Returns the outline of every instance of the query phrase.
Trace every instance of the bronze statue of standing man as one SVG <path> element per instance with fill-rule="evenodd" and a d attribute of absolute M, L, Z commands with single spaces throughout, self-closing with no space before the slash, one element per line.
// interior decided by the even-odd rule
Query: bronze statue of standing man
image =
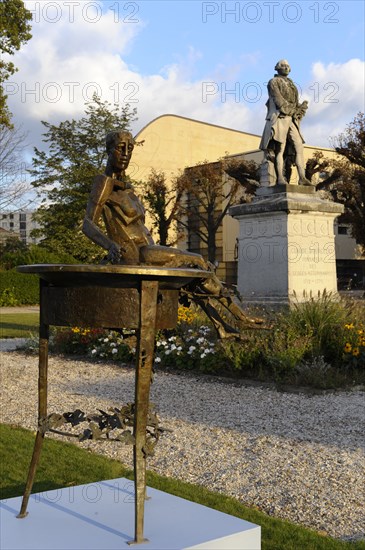
<path fill-rule="evenodd" d="M 312 185 L 305 175 L 305 167 L 303 149 L 304 140 L 300 130 L 300 121 L 304 116 L 308 106 L 307 100 L 300 103 L 298 91 L 294 83 L 288 76 L 291 70 L 288 61 L 283 59 L 276 64 L 275 69 L 278 73 L 268 83 L 269 98 L 266 104 L 267 110 L 266 122 L 259 149 L 265 150 L 265 160 L 274 163 L 276 178 L 276 184 L 288 184 L 290 180 L 291 168 L 292 164 L 296 165 L 299 178 L 298 185 Z"/>

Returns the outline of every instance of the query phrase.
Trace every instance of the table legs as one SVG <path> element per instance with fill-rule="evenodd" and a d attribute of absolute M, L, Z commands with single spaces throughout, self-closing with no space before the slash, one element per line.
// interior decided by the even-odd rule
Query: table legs
<path fill-rule="evenodd" d="M 134 432 L 135 441 L 134 450 L 135 507 L 135 539 L 131 543 L 137 544 L 146 541 L 144 538 L 144 510 L 146 491 L 146 454 L 145 450 L 146 438 L 146 432 L 149 408 L 149 397 L 153 363 L 154 358 L 155 336 L 155 329 L 157 305 L 158 291 L 158 282 L 152 281 L 143 281 L 141 285 L 140 308 L 140 322 L 137 355 L 135 390 L 135 409 Z"/>
<path fill-rule="evenodd" d="M 47 416 L 47 386 L 48 362 L 49 326 L 41 323 L 40 328 L 39 353 L 39 367 L 38 390 L 38 423 Z M 27 507 L 40 457 L 42 447 L 44 438 L 44 435 L 39 424 L 37 433 L 31 462 L 26 483 L 25 491 L 23 497 L 20 511 L 17 517 L 20 518 L 24 518 L 27 514 Z"/>
<path fill-rule="evenodd" d="M 146 434 L 149 410 L 149 397 L 154 356 L 156 319 L 158 295 L 158 281 L 142 281 L 140 292 L 140 317 L 138 335 L 136 371 L 135 389 L 134 448 L 135 506 L 135 537 L 131 544 L 137 544 L 145 541 L 144 536 L 144 509 L 146 494 Z M 17 518 L 24 518 L 27 514 L 27 507 L 39 461 L 44 438 L 44 433 L 41 427 L 41 423 L 47 416 L 47 386 L 49 326 L 41 322 L 40 327 L 39 354 L 38 405 L 38 418 L 39 424 L 28 474 L 20 512 Z"/>

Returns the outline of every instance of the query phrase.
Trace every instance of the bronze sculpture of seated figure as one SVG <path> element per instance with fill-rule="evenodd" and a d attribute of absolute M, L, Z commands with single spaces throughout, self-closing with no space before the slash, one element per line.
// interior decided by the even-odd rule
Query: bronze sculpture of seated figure
<path fill-rule="evenodd" d="M 134 138 L 130 132 L 123 130 L 109 133 L 106 137 L 106 147 L 108 158 L 105 174 L 95 177 L 89 198 L 82 230 L 88 238 L 108 251 L 105 261 L 115 264 L 160 266 L 167 267 L 191 267 L 211 271 L 211 277 L 192 289 L 186 289 L 185 295 L 199 305 L 211 319 L 220 337 L 239 336 L 242 328 L 259 328 L 262 322 L 260 319 L 253 319 L 246 316 L 229 292 L 223 286 L 214 273 L 210 264 L 200 255 L 172 247 L 156 245 L 150 233 L 144 223 L 145 215 L 144 207 L 134 191 L 125 174 L 130 161 L 134 146 Z M 97 223 L 103 218 L 106 234 Z"/>

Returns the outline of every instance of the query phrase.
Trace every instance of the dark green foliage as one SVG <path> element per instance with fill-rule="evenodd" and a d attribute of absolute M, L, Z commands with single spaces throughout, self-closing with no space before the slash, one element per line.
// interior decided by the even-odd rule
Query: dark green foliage
<path fill-rule="evenodd" d="M 39 280 L 38 276 L 29 274 L 18 273 L 15 268 L 20 265 L 24 265 L 48 263 L 53 264 L 64 263 L 68 264 L 77 262 L 72 256 L 66 253 L 56 254 L 39 245 L 31 245 L 28 247 L 20 241 L 16 239 L 8 239 L 5 244 L 0 247 L 0 268 L 7 271 L 0 271 L 1 282 L 0 285 L 0 306 L 9 306 L 30 305 L 39 303 Z"/>
<path fill-rule="evenodd" d="M 13 270 L 0 272 L 0 306 L 9 306 L 28 305 L 39 304 L 39 280 L 38 276 L 34 275 L 19 273 Z"/>
<path fill-rule="evenodd" d="M 32 37 L 30 32 L 31 28 L 30 22 L 32 18 L 31 12 L 26 9 L 22 0 L 1 0 L 0 5 L 0 53 L 13 55 L 25 43 Z M 11 128 L 11 114 L 6 103 L 7 97 L 3 91 L 2 85 L 0 91 L 0 126 Z M 2 83 L 17 71 L 17 69 L 12 62 L 6 61 L 2 57 L 0 60 L 0 79 Z"/>
<path fill-rule="evenodd" d="M 40 245 L 31 245 L 28 247 L 24 245 L 16 249 L 11 250 L 13 251 L 7 251 L 5 247 L 2 251 L 0 250 L 1 255 L 0 264 L 1 267 L 6 270 L 12 269 L 20 265 L 41 264 L 45 263 L 49 264 L 58 263 L 73 264 L 77 263 L 74 257 L 62 251 L 58 254 L 50 251 Z"/>
<path fill-rule="evenodd" d="M 105 137 L 108 132 L 119 129 L 129 129 L 131 122 L 135 120 L 135 110 L 131 110 L 129 106 L 114 105 L 114 107 L 94 96 L 93 101 L 87 104 L 84 117 L 79 120 L 66 120 L 58 125 L 42 122 L 46 130 L 43 141 L 48 144 L 48 151 L 41 151 L 36 148 L 31 173 L 33 179 L 32 184 L 43 199 L 42 204 L 34 217 L 39 222 L 41 229 L 35 230 L 33 234 L 44 237 L 43 245 L 58 254 L 67 252 L 83 263 L 99 262 L 106 253 L 83 235 L 81 228 L 92 183 L 95 176 L 104 172 L 106 162 Z"/>

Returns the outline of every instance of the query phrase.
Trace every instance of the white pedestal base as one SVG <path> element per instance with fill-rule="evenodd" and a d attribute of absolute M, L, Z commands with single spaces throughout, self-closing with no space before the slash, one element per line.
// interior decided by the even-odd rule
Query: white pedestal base
<path fill-rule="evenodd" d="M 139 550 L 180 550 L 184 549 L 229 550 L 261 550 L 261 528 L 257 525 L 148 487 L 148 495 L 152 498 L 145 503 L 145 537 L 150 541 L 130 547 L 127 543 L 134 538 L 134 485 L 130 480 L 122 478 L 91 484 L 50 491 L 33 495 L 29 501 L 28 516 L 23 519 L 16 519 L 21 503 L 21 497 L 14 498 L 0 501 L 1 528 L 0 533 L 0 549 L 5 550 L 65 550 L 70 549 L 101 550 L 126 549 L 135 548 Z"/>
<path fill-rule="evenodd" d="M 230 214 L 239 221 L 240 227 L 238 258 L 238 290 L 244 302 L 270 306 L 287 305 L 293 302 L 302 302 L 327 292 L 335 297 L 337 293 L 334 230 L 334 219 L 344 211 L 342 205 L 320 198 L 313 188 L 294 185 L 277 185 L 273 187 L 259 188 L 255 199 L 250 203 L 231 207 Z"/>

